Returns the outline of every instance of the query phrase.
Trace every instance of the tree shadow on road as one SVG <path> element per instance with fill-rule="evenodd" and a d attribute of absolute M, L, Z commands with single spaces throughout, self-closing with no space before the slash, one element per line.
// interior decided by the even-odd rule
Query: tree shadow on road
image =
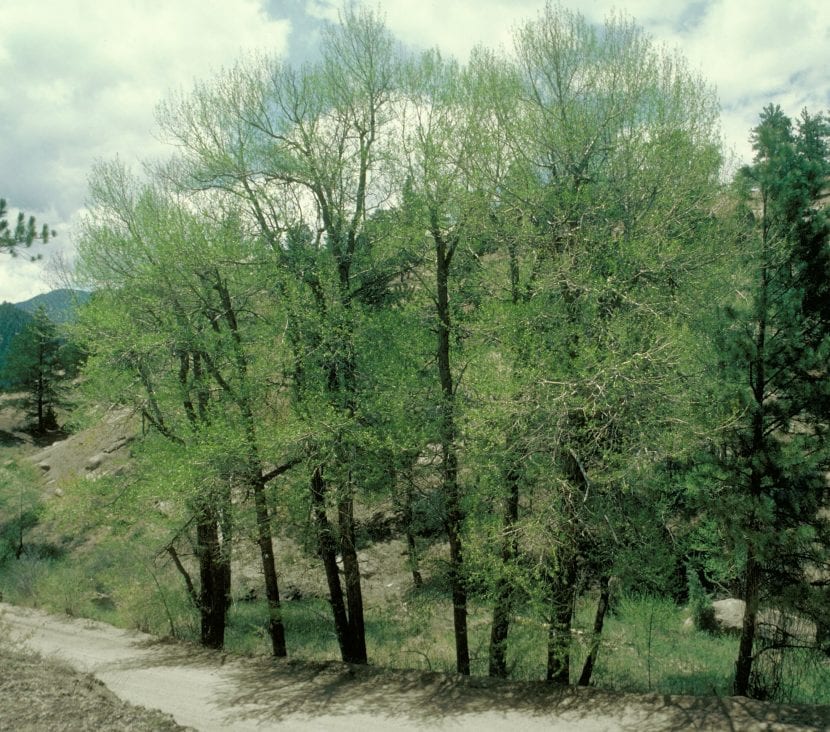
<path fill-rule="evenodd" d="M 701 697 L 619 693 L 590 688 L 552 687 L 541 682 L 515 682 L 422 671 L 353 666 L 337 662 L 316 663 L 291 660 L 241 659 L 176 643 L 143 644 L 148 652 L 141 666 L 220 666 L 230 682 L 215 703 L 232 718 L 274 724 L 292 719 L 360 715 L 388 720 L 391 728 L 396 722 L 432 726 L 445 722 L 450 725 L 464 715 L 488 715 L 489 723 L 516 724 L 516 715 L 545 718 L 576 727 L 583 721 L 607 720 L 607 727 L 640 732 L 663 730 L 744 730 L 778 728 L 810 730 L 830 728 L 830 706 L 775 705 L 742 698 Z"/>

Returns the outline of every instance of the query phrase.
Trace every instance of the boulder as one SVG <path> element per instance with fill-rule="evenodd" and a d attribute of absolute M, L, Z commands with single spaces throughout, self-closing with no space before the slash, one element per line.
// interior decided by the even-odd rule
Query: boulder
<path fill-rule="evenodd" d="M 815 623 L 805 618 L 791 614 L 782 612 L 776 609 L 770 609 L 759 613 L 757 629 L 759 636 L 786 642 L 802 644 L 811 644 L 817 637 L 817 627 Z"/>
<path fill-rule="evenodd" d="M 760 610 L 757 618 L 756 633 L 759 638 L 777 639 L 790 642 L 811 643 L 816 636 L 817 631 L 816 624 L 807 619 L 772 608 Z M 745 604 L 743 600 L 732 598 L 712 602 L 712 628 L 705 628 L 715 632 L 741 634 Z"/>
<path fill-rule="evenodd" d="M 90 457 L 86 462 L 85 467 L 87 471 L 93 471 L 99 468 L 104 461 L 105 457 L 101 452 Z"/>
<path fill-rule="evenodd" d="M 732 598 L 729 598 L 713 602 L 712 606 L 714 614 L 714 623 L 717 630 L 721 632 L 730 633 L 740 633 L 742 627 L 745 604 L 743 600 Z"/>

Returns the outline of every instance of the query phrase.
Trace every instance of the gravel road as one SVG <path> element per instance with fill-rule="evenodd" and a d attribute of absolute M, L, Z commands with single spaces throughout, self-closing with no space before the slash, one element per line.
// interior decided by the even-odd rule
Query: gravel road
<path fill-rule="evenodd" d="M 278 730 L 348 732 L 445 730 L 479 732 L 510 730 L 560 732 L 568 730 L 654 732 L 661 730 L 830 730 L 830 707 L 779 706 L 746 700 L 650 695 L 617 694 L 591 689 L 551 689 L 540 683 L 497 682 L 489 679 L 465 679 L 454 675 L 351 667 L 337 662 L 321 664 L 236 658 L 91 621 L 49 615 L 40 611 L 0 604 L 0 621 L 13 641 L 18 641 L 48 657 L 58 657 L 75 669 L 92 674 L 124 701 L 170 714 L 178 724 L 202 731 Z"/>

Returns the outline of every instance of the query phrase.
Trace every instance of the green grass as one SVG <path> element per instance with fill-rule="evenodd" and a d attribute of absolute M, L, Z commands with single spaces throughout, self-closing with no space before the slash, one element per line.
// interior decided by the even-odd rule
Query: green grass
<path fill-rule="evenodd" d="M 618 602 L 615 613 L 608 616 L 591 684 L 598 687 L 628 692 L 656 692 L 664 694 L 729 695 L 738 640 L 682 627 L 689 612 L 660 597 L 624 597 Z M 154 580 L 146 573 L 137 572 L 129 579 L 90 580 L 91 563 L 71 563 L 69 559 L 41 560 L 25 559 L 0 566 L 0 585 L 7 600 L 101 620 L 117 625 L 198 641 L 198 617 L 174 574 L 163 573 Z M 383 607 L 366 608 L 367 645 L 371 663 L 380 666 L 450 672 L 456 670 L 451 605 L 445 596 L 435 590 L 411 593 Z M 337 659 L 339 654 L 328 602 L 316 597 L 283 602 L 289 657 L 318 661 Z M 508 657 L 511 679 L 536 680 L 544 678 L 546 659 L 546 628 L 539 618 L 520 613 L 511 626 Z M 830 661 L 803 652 L 790 654 L 784 660 L 783 698 L 789 702 L 830 703 Z M 259 600 L 231 604 L 226 635 L 226 650 L 243 655 L 266 655 L 269 651 L 266 603 Z M 473 675 L 487 675 L 490 611 L 484 604 L 470 604 L 469 634 Z M 571 665 L 571 682 L 578 678 L 588 647 L 594 610 L 593 597 L 579 601 L 574 626 Z"/>
<path fill-rule="evenodd" d="M 661 693 L 702 695 L 706 694 L 729 695 L 737 648 L 737 639 L 727 636 L 714 636 L 692 629 L 684 629 L 683 624 L 688 612 L 666 599 L 651 597 L 625 597 L 619 603 L 616 613 L 607 621 L 595 674 L 595 685 L 622 691 L 656 691 Z"/>

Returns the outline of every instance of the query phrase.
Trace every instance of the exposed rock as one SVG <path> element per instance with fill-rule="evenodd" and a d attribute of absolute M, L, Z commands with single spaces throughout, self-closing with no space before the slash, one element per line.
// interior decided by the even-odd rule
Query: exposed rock
<path fill-rule="evenodd" d="M 157 510 L 162 514 L 169 517 L 173 515 L 174 509 L 173 503 L 171 501 L 163 500 L 157 500 L 154 505 Z"/>
<path fill-rule="evenodd" d="M 775 609 L 764 609 L 758 612 L 756 631 L 759 638 L 786 640 L 803 643 L 811 643 L 816 637 L 817 629 L 815 623 L 807 619 Z M 724 633 L 740 634 L 742 628 L 745 605 L 744 600 L 730 598 L 712 602 L 712 627 L 701 629 Z M 684 628 L 691 626 L 693 619 L 689 618 L 684 624 Z"/>
<path fill-rule="evenodd" d="M 721 632 L 732 633 L 740 633 L 742 627 L 745 604 L 743 600 L 732 598 L 719 600 L 712 603 L 712 607 L 714 612 L 714 621 L 716 629 Z"/>
<path fill-rule="evenodd" d="M 763 637 L 800 643 L 811 643 L 817 638 L 817 628 L 816 624 L 805 618 L 782 612 L 776 608 L 759 612 L 758 625 L 758 634 Z"/>
<path fill-rule="evenodd" d="M 52 466 L 48 463 L 44 461 L 41 462 L 37 464 L 38 469 L 39 467 L 42 471 L 46 472 L 50 470 Z"/>
<path fill-rule="evenodd" d="M 121 436 L 108 447 L 104 448 L 104 452 L 108 454 L 115 452 L 121 448 L 132 442 L 133 438 L 132 436 Z"/>
<path fill-rule="evenodd" d="M 86 461 L 85 468 L 88 471 L 93 471 L 99 468 L 105 459 L 105 454 L 99 453 L 92 456 Z"/>

